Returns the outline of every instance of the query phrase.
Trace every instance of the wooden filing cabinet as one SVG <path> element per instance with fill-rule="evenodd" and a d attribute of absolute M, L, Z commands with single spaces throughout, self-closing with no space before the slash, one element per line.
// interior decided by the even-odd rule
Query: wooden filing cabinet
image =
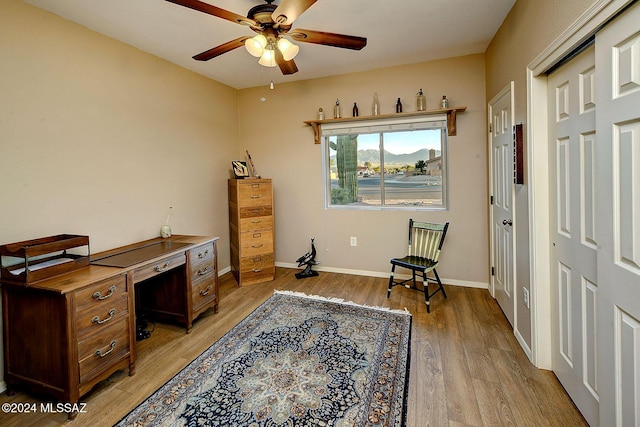
<path fill-rule="evenodd" d="M 273 191 L 271 179 L 232 179 L 228 181 L 231 266 L 232 273 L 240 286 L 255 284 L 273 280 L 275 276 L 274 243 Z"/>

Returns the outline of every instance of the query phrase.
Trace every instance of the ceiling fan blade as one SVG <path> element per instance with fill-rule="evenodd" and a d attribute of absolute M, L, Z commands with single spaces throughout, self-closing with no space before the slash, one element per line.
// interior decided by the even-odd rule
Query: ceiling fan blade
<path fill-rule="evenodd" d="M 244 45 L 245 41 L 250 37 L 244 36 L 215 47 L 199 54 L 194 56 L 193 55 L 193 59 L 200 61 L 206 61 L 228 52 Z"/>
<path fill-rule="evenodd" d="M 166 0 L 166 1 L 208 14 L 237 23 L 253 27 L 257 27 L 258 23 L 253 20 L 218 7 L 196 0 Z"/>
<path fill-rule="evenodd" d="M 275 58 L 278 65 L 283 75 L 287 75 L 297 73 L 298 69 L 293 59 L 288 61 L 285 61 L 282 54 L 279 49 L 275 49 Z"/>
<path fill-rule="evenodd" d="M 367 39 L 362 37 L 338 34 L 318 31 L 299 29 L 295 29 L 287 33 L 295 40 L 301 42 L 311 43 L 324 45 L 355 50 L 360 50 L 367 45 Z"/>
<path fill-rule="evenodd" d="M 273 21 L 278 25 L 291 25 L 293 21 L 317 1 L 318 0 L 282 0 L 272 14 Z"/>

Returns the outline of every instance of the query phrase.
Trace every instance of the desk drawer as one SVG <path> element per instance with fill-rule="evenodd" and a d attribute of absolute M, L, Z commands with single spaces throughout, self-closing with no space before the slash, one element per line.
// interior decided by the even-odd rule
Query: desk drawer
<path fill-rule="evenodd" d="M 249 257 L 263 254 L 272 253 L 274 249 L 273 240 L 273 233 L 271 229 L 251 232 L 241 233 L 240 244 L 242 257 Z"/>
<path fill-rule="evenodd" d="M 97 331 L 103 329 L 110 324 L 115 322 L 119 318 L 128 314 L 128 295 L 125 293 L 108 300 L 88 306 L 82 310 L 77 310 L 76 321 L 78 335 L 82 336 L 93 331 Z"/>
<path fill-rule="evenodd" d="M 194 311 L 198 310 L 204 305 L 212 301 L 216 298 L 216 293 L 217 293 L 215 277 L 212 276 L 214 275 L 210 275 L 196 283 L 192 283 L 192 300 Z"/>
<path fill-rule="evenodd" d="M 213 243 L 209 243 L 190 250 L 190 258 L 192 265 L 198 262 L 206 262 L 214 260 L 214 250 Z"/>
<path fill-rule="evenodd" d="M 103 372 L 111 365 L 118 362 L 129 355 L 130 351 L 129 344 L 129 322 L 127 316 L 118 319 L 113 323 L 98 332 L 90 334 L 78 342 L 78 355 L 80 379 L 80 384 L 88 381 Z"/>
<path fill-rule="evenodd" d="M 106 307 L 110 305 L 115 300 L 127 297 L 128 291 L 126 281 L 126 276 L 122 275 L 101 281 L 75 292 L 76 313 L 78 314 L 89 308 L 102 311 Z"/>
<path fill-rule="evenodd" d="M 134 282 L 138 283 L 139 282 L 162 273 L 183 265 L 186 263 L 186 256 L 184 252 L 176 255 L 153 262 L 134 270 Z"/>

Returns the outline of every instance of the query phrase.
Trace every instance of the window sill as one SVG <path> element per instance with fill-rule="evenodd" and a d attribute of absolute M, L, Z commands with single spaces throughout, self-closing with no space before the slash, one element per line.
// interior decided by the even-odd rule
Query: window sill
<path fill-rule="evenodd" d="M 320 144 L 321 128 L 321 124 L 360 121 L 377 120 L 391 118 L 411 117 L 427 115 L 443 114 L 447 114 L 447 120 L 448 136 L 454 136 L 457 134 L 456 121 L 456 116 L 457 112 L 464 112 L 467 107 L 462 105 L 461 107 L 457 107 L 442 109 L 429 110 L 389 114 L 385 114 L 374 116 L 369 116 L 347 117 L 336 119 L 314 120 L 304 121 L 305 124 L 312 126 L 314 133 L 314 140 L 315 144 Z"/>

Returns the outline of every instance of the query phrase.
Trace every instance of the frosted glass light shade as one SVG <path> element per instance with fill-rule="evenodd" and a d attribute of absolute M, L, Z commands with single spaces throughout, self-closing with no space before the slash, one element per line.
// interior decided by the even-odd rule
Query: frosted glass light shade
<path fill-rule="evenodd" d="M 273 50 L 269 49 L 265 49 L 263 53 L 258 62 L 259 64 L 264 66 L 267 67 L 274 67 L 277 65 L 275 59 L 275 53 Z"/>
<path fill-rule="evenodd" d="M 284 60 L 287 61 L 291 60 L 297 55 L 299 51 L 299 47 L 293 44 L 288 40 L 284 38 L 280 38 L 277 43 L 278 48 L 283 55 Z"/>
<path fill-rule="evenodd" d="M 245 48 L 252 56 L 256 57 L 260 57 L 263 53 L 264 49 L 267 44 L 267 40 L 265 36 L 260 34 L 252 38 L 247 39 L 245 42 Z"/>

